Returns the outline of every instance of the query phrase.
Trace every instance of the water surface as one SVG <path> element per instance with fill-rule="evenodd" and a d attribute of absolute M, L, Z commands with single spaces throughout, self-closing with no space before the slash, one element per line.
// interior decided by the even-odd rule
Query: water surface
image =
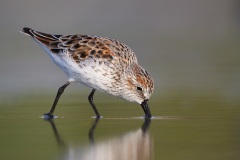
<path fill-rule="evenodd" d="M 160 95 L 158 99 L 153 99 L 150 103 L 150 107 L 155 117 L 150 121 L 146 121 L 142 118 L 143 112 L 141 108 L 136 104 L 119 100 L 111 99 L 107 96 L 97 97 L 95 101 L 103 118 L 98 121 L 91 117 L 95 115 L 86 99 L 80 99 L 75 95 L 66 95 L 60 100 L 55 113 L 58 117 L 52 121 L 48 121 L 41 118 L 42 114 L 50 109 L 52 101 L 51 97 L 41 95 L 37 96 L 27 95 L 15 100 L 17 101 L 9 104 L 6 100 L 1 103 L 0 110 L 0 159 L 25 159 L 42 159 L 111 159 L 139 159 L 147 160 L 152 159 L 157 160 L 161 159 L 176 160 L 197 159 L 214 160 L 230 160 L 239 159 L 240 140 L 239 136 L 240 132 L 239 126 L 240 114 L 239 103 L 237 100 L 227 99 L 217 95 L 195 94 L 184 93 L 178 94 Z"/>

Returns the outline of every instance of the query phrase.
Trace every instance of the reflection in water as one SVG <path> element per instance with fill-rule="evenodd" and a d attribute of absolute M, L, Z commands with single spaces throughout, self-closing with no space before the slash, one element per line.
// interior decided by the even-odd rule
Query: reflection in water
<path fill-rule="evenodd" d="M 65 145 L 60 136 L 57 129 L 53 120 L 50 119 L 46 121 L 49 121 L 53 130 L 54 134 L 55 137 L 57 141 L 59 146 L 65 146 Z"/>
<path fill-rule="evenodd" d="M 96 118 L 93 124 L 92 125 L 92 126 L 89 131 L 89 138 L 92 144 L 94 144 L 94 131 L 96 127 L 98 122 L 99 122 L 100 119 L 98 118 Z"/>
<path fill-rule="evenodd" d="M 81 147 L 66 147 L 63 141 L 59 135 L 56 127 L 53 120 L 49 121 L 52 127 L 54 134 L 59 145 L 65 147 L 66 153 L 62 158 L 68 160 L 124 160 L 148 160 L 152 159 L 153 153 L 153 139 L 151 138 L 148 130 L 152 120 L 146 119 L 141 127 L 137 130 L 128 132 L 124 135 L 106 140 L 102 142 L 94 143 L 94 131 L 100 119 L 96 119 L 92 125 L 89 131 L 89 138 L 92 145 L 84 149 Z"/>

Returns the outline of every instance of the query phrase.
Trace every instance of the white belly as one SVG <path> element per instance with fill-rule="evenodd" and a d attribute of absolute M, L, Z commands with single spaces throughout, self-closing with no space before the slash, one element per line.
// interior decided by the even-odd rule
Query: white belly
<path fill-rule="evenodd" d="M 73 79 L 74 81 L 79 82 L 85 85 L 105 92 L 109 92 L 109 88 L 112 84 L 113 79 L 111 78 L 115 75 L 109 74 L 114 72 L 112 69 L 105 65 L 104 64 L 100 65 L 99 64 L 98 62 L 94 63 L 94 61 L 89 61 L 91 60 L 84 61 L 79 64 L 75 62 L 70 58 L 65 55 L 61 57 L 57 55 L 51 54 L 51 57 L 54 62 L 68 75 L 69 79 Z"/>

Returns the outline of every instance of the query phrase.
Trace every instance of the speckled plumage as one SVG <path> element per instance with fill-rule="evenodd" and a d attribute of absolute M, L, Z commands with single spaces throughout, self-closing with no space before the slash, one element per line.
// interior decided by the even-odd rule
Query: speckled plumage
<path fill-rule="evenodd" d="M 79 82 L 93 88 L 92 98 L 96 89 L 130 101 L 136 102 L 142 105 L 144 101 L 146 104 L 153 91 L 153 81 L 147 71 L 138 64 L 137 59 L 133 51 L 126 45 L 118 41 L 103 37 L 84 35 L 80 34 L 72 35 L 58 35 L 48 34 L 36 31 L 29 28 L 23 28 L 22 32 L 30 36 L 41 45 L 50 56 L 53 62 L 61 68 L 69 77 L 68 83 L 75 82 Z M 147 117 L 147 112 L 151 111 L 147 108 L 145 113 Z M 64 90 L 68 84 L 62 89 Z"/>

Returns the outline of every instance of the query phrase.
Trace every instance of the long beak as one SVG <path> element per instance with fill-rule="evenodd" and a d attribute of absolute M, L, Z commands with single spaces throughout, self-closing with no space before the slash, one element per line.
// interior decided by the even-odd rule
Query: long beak
<path fill-rule="evenodd" d="M 145 100 L 141 103 L 141 105 L 144 111 L 146 118 L 151 118 L 152 117 L 151 112 L 148 106 L 148 100 L 149 99 Z"/>

